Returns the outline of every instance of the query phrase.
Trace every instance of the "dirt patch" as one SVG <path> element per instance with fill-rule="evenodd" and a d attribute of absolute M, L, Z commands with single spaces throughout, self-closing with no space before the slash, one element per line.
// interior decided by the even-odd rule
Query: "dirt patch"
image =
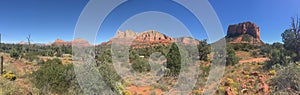
<path fill-rule="evenodd" d="M 163 94 L 162 90 L 161 89 L 157 89 L 150 86 L 131 86 L 126 88 L 134 95 L 149 95 L 154 94 L 155 95 L 159 95 Z"/>
<path fill-rule="evenodd" d="M 250 63 L 255 62 L 259 63 L 264 62 L 270 59 L 268 58 L 249 58 L 251 59 L 240 60 L 239 63 Z"/>

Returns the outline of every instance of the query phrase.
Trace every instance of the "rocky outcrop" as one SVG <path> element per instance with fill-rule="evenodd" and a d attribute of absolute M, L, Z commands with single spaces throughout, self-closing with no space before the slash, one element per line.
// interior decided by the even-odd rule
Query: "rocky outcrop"
<path fill-rule="evenodd" d="M 227 36 L 225 37 L 229 38 L 231 44 L 232 43 L 246 43 L 255 44 L 259 44 L 263 43 L 260 38 L 260 28 L 255 24 L 251 22 L 245 22 L 241 23 L 233 25 L 229 25 L 227 33 Z"/>

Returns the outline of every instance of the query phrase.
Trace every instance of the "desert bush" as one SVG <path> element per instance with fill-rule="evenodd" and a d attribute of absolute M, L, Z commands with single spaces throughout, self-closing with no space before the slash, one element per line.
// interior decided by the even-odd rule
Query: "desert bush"
<path fill-rule="evenodd" d="M 148 63 L 145 59 L 139 58 L 138 58 L 132 61 L 132 68 L 136 71 L 140 73 L 145 72 L 149 72 L 151 69 L 150 63 L 149 65 Z"/>
<path fill-rule="evenodd" d="M 12 49 L 10 52 L 10 57 L 15 58 L 13 59 L 18 59 L 20 57 L 20 53 L 15 49 Z"/>
<path fill-rule="evenodd" d="M 252 38 L 252 36 L 248 34 L 245 34 L 244 36 L 243 34 L 242 41 L 250 42 Z"/>
<path fill-rule="evenodd" d="M 199 54 L 199 59 L 201 60 L 208 61 L 208 55 L 211 51 L 210 48 L 210 44 L 209 46 L 206 40 L 202 40 L 204 41 L 200 41 L 199 45 L 197 46 Z"/>
<path fill-rule="evenodd" d="M 274 66 L 278 64 L 279 65 L 283 66 L 287 66 L 289 62 L 290 64 L 292 61 L 291 59 L 293 58 L 294 54 L 293 52 L 290 52 L 283 49 L 279 50 L 277 49 L 273 49 L 271 52 L 271 54 L 269 58 L 271 59 L 267 61 L 266 60 L 264 67 L 266 69 L 270 69 Z"/>
<path fill-rule="evenodd" d="M 300 94 L 300 68 L 298 68 L 294 63 L 290 64 L 286 67 L 282 68 L 284 69 L 279 69 L 274 78 L 273 77 L 270 84 L 274 87 L 274 89 L 273 93 L 276 94 L 284 92 L 284 93 L 288 93 L 290 95 L 296 94 Z"/>
<path fill-rule="evenodd" d="M 32 77 L 32 81 L 35 86 L 40 89 L 40 93 L 43 94 L 51 93 L 58 94 L 67 94 L 69 88 L 74 87 L 78 87 L 74 89 L 78 92 L 76 93 L 81 93 L 81 91 L 78 85 L 77 81 L 75 77 L 75 74 L 73 70 L 73 65 L 62 65 L 60 60 L 59 59 L 55 59 L 53 60 L 49 60 L 42 64 L 42 65 L 39 70 L 33 72 L 31 76 Z"/>
<path fill-rule="evenodd" d="M 251 56 L 257 58 L 259 54 L 257 51 L 253 51 L 252 53 L 251 51 Z"/>
<path fill-rule="evenodd" d="M 238 63 L 239 59 L 235 54 L 235 52 L 233 48 L 229 46 L 227 46 L 227 50 L 226 63 L 227 66 L 232 65 L 234 65 Z"/>
<path fill-rule="evenodd" d="M 230 45 L 234 50 L 239 51 L 246 51 L 247 52 L 254 49 L 257 49 L 259 46 L 252 45 L 247 43 L 243 43 L 239 44 L 230 44 Z"/>
<path fill-rule="evenodd" d="M 269 57 L 269 53 L 270 54 L 272 49 L 271 45 L 267 44 L 264 44 L 258 47 L 261 48 L 259 50 L 259 54 L 264 56 L 265 57 Z"/>
<path fill-rule="evenodd" d="M 30 62 L 35 61 L 33 60 L 38 60 L 39 58 L 38 59 L 38 54 L 34 53 L 28 53 L 24 55 L 23 58 L 24 58 Z"/>

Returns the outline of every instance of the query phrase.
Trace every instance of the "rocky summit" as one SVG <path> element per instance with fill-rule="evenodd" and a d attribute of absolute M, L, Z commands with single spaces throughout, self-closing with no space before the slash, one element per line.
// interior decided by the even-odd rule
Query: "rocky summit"
<path fill-rule="evenodd" d="M 227 38 L 227 41 L 228 39 L 230 43 L 244 43 L 257 44 L 261 44 L 263 43 L 260 38 L 260 28 L 255 24 L 251 22 L 245 22 L 241 23 L 232 25 L 229 25 L 226 38 Z"/>

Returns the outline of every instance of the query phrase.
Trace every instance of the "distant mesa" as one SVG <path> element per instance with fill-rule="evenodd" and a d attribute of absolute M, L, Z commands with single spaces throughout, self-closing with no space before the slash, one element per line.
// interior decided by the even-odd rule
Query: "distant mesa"
<path fill-rule="evenodd" d="M 29 44 L 26 42 L 22 41 L 18 43 L 16 43 L 22 45 Z"/>
<path fill-rule="evenodd" d="M 263 42 L 260 38 L 260 28 L 255 24 L 251 22 L 245 22 L 241 23 L 232 25 L 229 25 L 226 38 L 229 42 L 230 43 L 243 43 L 256 44 L 260 45 L 258 44 L 263 44 Z"/>
<path fill-rule="evenodd" d="M 65 46 L 74 44 L 76 46 L 91 46 L 91 44 L 87 41 L 83 39 L 79 38 L 77 39 L 75 39 L 71 41 L 66 42 L 66 41 L 60 39 L 56 39 L 51 45 L 61 46 L 65 45 Z"/>
<path fill-rule="evenodd" d="M 110 41 L 101 43 L 104 44 L 112 44 L 121 45 L 119 44 L 126 45 L 130 45 L 134 47 L 135 48 L 139 48 L 143 46 L 151 46 L 160 44 L 161 45 L 167 45 L 170 43 L 177 42 L 185 44 L 199 44 L 199 41 L 194 39 L 190 37 L 172 38 L 166 35 L 154 30 L 151 30 L 143 32 L 135 32 L 131 30 L 126 30 L 125 32 L 119 31 L 117 32 L 115 37 L 110 39 Z"/>

